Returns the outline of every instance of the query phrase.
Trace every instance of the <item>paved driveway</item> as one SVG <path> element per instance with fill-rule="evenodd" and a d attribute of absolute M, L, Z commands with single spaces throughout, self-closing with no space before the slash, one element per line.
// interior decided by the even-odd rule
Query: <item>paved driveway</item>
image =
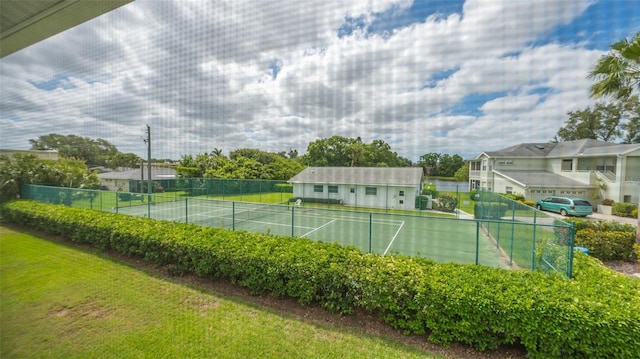
<path fill-rule="evenodd" d="M 631 218 L 608 215 L 600 213 L 593 213 L 593 214 L 583 218 L 587 219 L 594 220 L 615 221 L 621 223 L 630 224 L 635 226 L 639 223 L 637 218 Z M 568 218 L 555 213 L 549 212 L 544 212 L 552 216 L 559 219 Z"/>

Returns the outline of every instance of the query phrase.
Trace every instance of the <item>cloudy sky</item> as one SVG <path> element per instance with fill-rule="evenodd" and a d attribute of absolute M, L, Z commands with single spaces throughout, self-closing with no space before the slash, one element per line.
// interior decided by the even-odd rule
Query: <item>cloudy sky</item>
<path fill-rule="evenodd" d="M 143 139 L 146 125 L 151 125 L 153 157 L 178 159 L 185 154 L 198 154 L 220 148 L 225 153 L 238 148 L 255 148 L 276 152 L 297 149 L 302 155 L 310 142 L 335 135 L 361 138 L 366 142 L 383 138 L 397 153 L 415 162 L 421 154 L 433 152 L 459 154 L 466 158 L 523 142 L 550 141 L 567 118 L 566 112 L 589 106 L 587 72 L 613 42 L 640 32 L 640 2 L 633 0 L 608 1 L 582 0 L 551 1 L 507 0 L 317 0 L 231 0 L 226 1 L 138 0 L 0 60 L 0 148 L 29 149 L 28 140 L 51 133 L 70 134 L 107 140 L 124 152 L 133 152 L 146 159 L 146 148 Z"/>

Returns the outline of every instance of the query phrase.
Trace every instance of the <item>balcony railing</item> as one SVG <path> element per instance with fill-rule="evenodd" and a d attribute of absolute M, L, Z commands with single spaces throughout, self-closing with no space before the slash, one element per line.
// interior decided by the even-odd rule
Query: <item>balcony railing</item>
<path fill-rule="evenodd" d="M 599 171 L 599 170 L 595 172 L 600 176 L 598 177 L 606 179 L 609 182 L 616 182 L 616 174 L 610 171 Z"/>

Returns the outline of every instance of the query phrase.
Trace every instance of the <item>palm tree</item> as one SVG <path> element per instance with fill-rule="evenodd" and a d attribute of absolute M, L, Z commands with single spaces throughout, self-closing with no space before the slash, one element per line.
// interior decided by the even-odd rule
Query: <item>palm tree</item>
<path fill-rule="evenodd" d="M 602 56 L 587 77 L 593 79 L 597 82 L 591 86 L 591 97 L 598 98 L 604 96 L 612 96 L 618 99 L 628 99 L 636 91 L 640 91 L 640 31 L 631 40 L 623 39 L 609 46 L 611 50 L 607 55 Z M 638 219 L 636 243 L 640 245 L 640 213 Z M 638 207 L 640 208 L 640 190 Z"/>
<path fill-rule="evenodd" d="M 596 81 L 591 88 L 591 97 L 598 98 L 604 96 L 613 96 L 619 99 L 627 98 L 632 95 L 634 90 L 640 90 L 640 32 L 638 32 L 632 40 L 623 39 L 610 45 L 611 52 L 601 57 L 587 77 Z"/>

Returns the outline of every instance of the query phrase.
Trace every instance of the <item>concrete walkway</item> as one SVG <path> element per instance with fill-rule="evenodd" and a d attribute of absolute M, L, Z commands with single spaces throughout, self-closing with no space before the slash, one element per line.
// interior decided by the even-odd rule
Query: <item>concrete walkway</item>
<path fill-rule="evenodd" d="M 593 213 L 593 214 L 583 218 L 587 219 L 592 220 L 615 221 L 620 223 L 629 224 L 636 226 L 639 224 L 637 218 L 631 218 L 608 215 L 600 213 Z M 473 215 L 472 215 L 461 210 L 458 210 L 458 218 L 465 219 L 474 219 Z M 543 212 L 553 217 L 561 220 L 565 218 L 559 214 L 550 212 Z"/>
<path fill-rule="evenodd" d="M 638 223 L 638 219 L 636 218 L 621 217 L 612 215 L 608 215 L 600 213 L 593 213 L 592 215 L 585 217 L 588 219 L 594 220 L 615 221 L 621 223 L 630 224 L 636 226 Z"/>

